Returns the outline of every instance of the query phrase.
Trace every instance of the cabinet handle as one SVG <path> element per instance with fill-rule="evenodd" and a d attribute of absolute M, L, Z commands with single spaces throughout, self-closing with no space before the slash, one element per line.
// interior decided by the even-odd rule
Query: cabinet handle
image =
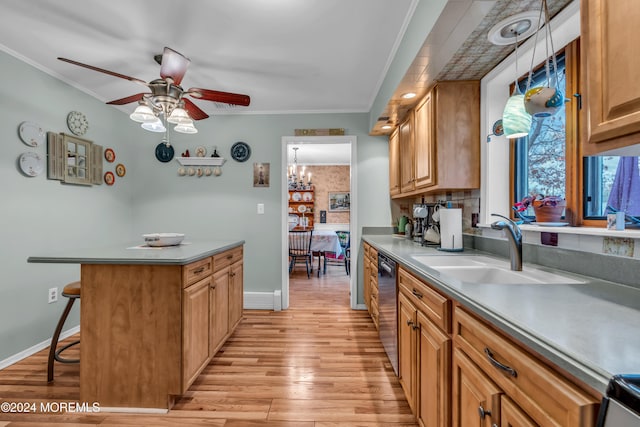
<path fill-rule="evenodd" d="M 577 98 L 578 102 L 578 109 L 581 110 L 582 108 L 582 95 L 580 93 L 576 93 L 572 95 L 576 98 Z"/>
<path fill-rule="evenodd" d="M 412 294 L 418 298 L 422 299 L 424 295 L 419 292 L 414 288 L 412 291 Z"/>
<path fill-rule="evenodd" d="M 205 269 L 204 267 L 201 267 L 193 271 L 194 274 L 198 274 L 202 273 Z"/>
<path fill-rule="evenodd" d="M 480 405 L 478 409 L 478 414 L 479 412 L 480 419 L 484 419 L 487 416 L 491 416 L 491 411 L 484 409 L 482 405 Z"/>
<path fill-rule="evenodd" d="M 507 373 L 511 376 L 515 378 L 517 377 L 517 371 L 514 369 L 497 361 L 493 356 L 493 355 L 491 351 L 488 347 L 485 347 L 484 352 L 488 359 L 491 364 L 498 369 L 499 369 Z"/>
<path fill-rule="evenodd" d="M 227 255 L 226 259 L 231 260 L 233 257 L 233 255 Z"/>
<path fill-rule="evenodd" d="M 235 273 L 230 273 L 230 277 L 234 277 L 235 275 Z"/>
<path fill-rule="evenodd" d="M 413 326 L 414 324 L 415 323 L 410 320 L 407 320 L 407 325 L 409 326 Z"/>

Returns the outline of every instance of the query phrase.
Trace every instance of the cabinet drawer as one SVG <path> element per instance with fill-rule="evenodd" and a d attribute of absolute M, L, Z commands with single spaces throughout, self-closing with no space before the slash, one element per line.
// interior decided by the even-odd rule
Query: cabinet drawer
<path fill-rule="evenodd" d="M 213 271 L 216 272 L 238 261 L 242 260 L 243 256 L 243 247 L 239 247 L 221 253 L 213 256 Z"/>
<path fill-rule="evenodd" d="M 190 264 L 183 266 L 182 270 L 183 276 L 183 289 L 194 283 L 212 274 L 212 258 L 208 257 L 199 261 L 194 262 Z"/>
<path fill-rule="evenodd" d="M 437 292 L 407 271 L 400 267 L 399 270 L 399 289 L 405 293 L 406 295 L 416 306 L 420 310 L 433 322 L 444 331 L 447 333 L 451 333 L 451 301 Z"/>
<path fill-rule="evenodd" d="M 547 426 L 589 426 L 593 425 L 598 409 L 600 399 L 590 395 L 537 358 L 458 306 L 456 305 L 454 315 L 454 339 L 455 347 L 460 349 L 467 355 L 521 407 L 537 424 Z"/>

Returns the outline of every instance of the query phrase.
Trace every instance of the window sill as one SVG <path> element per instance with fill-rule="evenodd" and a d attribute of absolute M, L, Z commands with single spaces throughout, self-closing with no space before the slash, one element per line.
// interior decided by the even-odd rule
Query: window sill
<path fill-rule="evenodd" d="M 520 225 L 521 230 L 528 232 L 549 232 L 561 234 L 588 235 L 594 236 L 609 237 L 636 238 L 640 238 L 640 229 L 637 228 L 621 230 L 609 230 L 605 228 L 593 227 L 573 227 L 569 226 L 559 227 L 539 226 L 531 224 L 527 225 L 524 224 Z M 478 224 L 478 228 L 491 228 L 490 224 Z"/>

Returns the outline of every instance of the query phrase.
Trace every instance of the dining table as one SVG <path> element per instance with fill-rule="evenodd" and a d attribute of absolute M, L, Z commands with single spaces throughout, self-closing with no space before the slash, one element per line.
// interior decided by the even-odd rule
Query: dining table
<path fill-rule="evenodd" d="M 316 230 L 313 231 L 311 243 L 311 252 L 318 255 L 318 276 L 320 275 L 321 269 L 320 267 L 321 263 L 321 259 L 325 254 L 327 252 L 338 254 L 342 253 L 342 247 L 337 233 L 333 230 Z"/>

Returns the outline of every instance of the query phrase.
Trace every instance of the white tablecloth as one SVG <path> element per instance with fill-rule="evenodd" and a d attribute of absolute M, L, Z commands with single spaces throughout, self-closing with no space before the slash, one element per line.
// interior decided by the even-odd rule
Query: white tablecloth
<path fill-rule="evenodd" d="M 341 253 L 342 250 L 338 236 L 335 231 L 329 230 L 314 230 L 312 235 L 311 250 L 314 252 L 334 252 L 337 254 Z"/>

